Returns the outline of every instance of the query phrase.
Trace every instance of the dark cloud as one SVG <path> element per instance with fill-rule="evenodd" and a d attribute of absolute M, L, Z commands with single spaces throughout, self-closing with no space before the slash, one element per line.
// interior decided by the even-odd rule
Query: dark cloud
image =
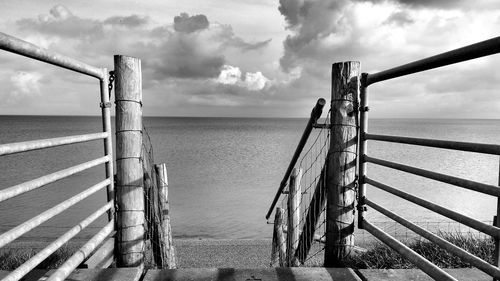
<path fill-rule="evenodd" d="M 384 21 L 383 25 L 384 24 L 394 24 L 399 26 L 403 26 L 409 24 L 411 24 L 415 22 L 414 20 L 407 12 L 403 11 L 398 11 L 393 13 Z"/>
<path fill-rule="evenodd" d="M 329 1 L 329 0 L 314 1 L 294 0 L 280 0 L 280 5 L 279 10 L 288 22 L 289 26 L 294 32 L 293 34 L 288 36 L 283 43 L 285 52 L 280 60 L 280 64 L 283 70 L 289 71 L 303 62 L 307 60 L 323 60 L 324 57 L 319 56 L 325 53 L 324 46 L 320 43 L 326 38 L 332 36 L 344 36 L 343 32 L 350 29 L 344 27 L 350 24 L 346 20 L 346 16 L 343 12 L 344 8 L 349 2 L 348 0 Z"/>
<path fill-rule="evenodd" d="M 146 16 L 132 15 L 129 16 L 114 16 L 109 18 L 104 21 L 104 24 L 113 25 L 123 26 L 129 28 L 133 28 L 142 26 L 148 23 L 150 19 Z"/>
<path fill-rule="evenodd" d="M 178 32 L 180 32 L 191 33 L 196 31 L 205 29 L 209 27 L 209 22 L 206 16 L 204 15 L 200 15 L 190 16 L 186 13 L 181 13 L 181 15 L 179 16 L 174 17 L 174 29 Z"/>
<path fill-rule="evenodd" d="M 243 51 L 248 51 L 257 50 L 268 46 L 272 39 L 270 39 L 258 42 L 252 43 L 247 42 L 243 39 L 235 35 L 233 30 L 230 25 L 218 25 L 217 28 L 218 28 L 217 37 L 220 42 L 224 42 L 225 46 L 237 48 Z"/>
<path fill-rule="evenodd" d="M 298 0 L 280 0 L 279 3 L 280 3 L 279 8 L 278 8 L 281 14 L 284 15 L 285 19 L 289 25 L 290 26 L 294 26 L 298 24 L 299 22 L 299 12 L 302 6 L 304 1 Z"/>

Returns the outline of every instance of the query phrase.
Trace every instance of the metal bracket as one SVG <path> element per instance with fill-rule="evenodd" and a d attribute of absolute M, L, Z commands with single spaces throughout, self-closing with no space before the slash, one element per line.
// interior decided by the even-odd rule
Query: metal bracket
<path fill-rule="evenodd" d="M 113 105 L 112 104 L 111 102 L 102 103 L 101 101 L 100 106 L 102 108 L 109 108 Z"/>

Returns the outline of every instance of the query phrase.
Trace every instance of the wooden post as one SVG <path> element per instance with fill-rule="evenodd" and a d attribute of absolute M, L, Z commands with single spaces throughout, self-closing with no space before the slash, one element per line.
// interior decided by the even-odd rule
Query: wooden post
<path fill-rule="evenodd" d="M 300 183 L 302 176 L 302 169 L 294 168 L 290 176 L 289 192 L 288 197 L 288 212 L 287 235 L 287 267 L 296 266 L 294 256 L 295 258 L 295 252 L 298 246 L 300 233 L 299 230 L 300 215 L 301 189 Z"/>
<path fill-rule="evenodd" d="M 168 179 L 166 166 L 164 163 L 159 165 L 155 165 L 155 167 L 157 178 L 157 182 L 159 197 L 159 201 L 160 223 L 159 230 L 160 234 L 159 236 L 161 240 L 160 242 L 163 260 L 167 264 L 162 264 L 161 267 L 171 269 L 176 267 L 176 263 L 175 250 L 173 244 L 172 234 L 170 221 L 169 210 L 168 187 Z"/>
<path fill-rule="evenodd" d="M 351 61 L 332 64 L 332 84 L 330 144 L 326 178 L 327 188 L 327 221 L 325 255 L 325 267 L 342 267 L 345 259 L 351 254 L 351 250 L 354 245 L 354 234 L 355 186 L 355 171 L 357 158 L 356 154 L 358 138 L 357 133 L 357 123 L 359 92 L 359 77 L 360 63 Z"/>
<path fill-rule="evenodd" d="M 276 241 L 279 260 L 279 266 L 281 267 L 285 266 L 286 254 L 286 242 L 283 229 L 284 227 L 283 223 L 284 217 L 284 211 L 281 207 L 277 207 L 276 210 L 274 225 L 274 230 L 276 234 Z"/>
<path fill-rule="evenodd" d="M 115 79 L 116 125 L 116 166 L 117 186 L 116 190 L 117 218 L 117 263 L 119 267 L 132 267 L 143 266 L 145 246 L 144 242 L 145 226 L 145 216 L 143 177 L 143 170 L 141 162 L 142 136 L 142 88 L 141 63 L 140 59 L 118 55 L 114 57 Z"/>

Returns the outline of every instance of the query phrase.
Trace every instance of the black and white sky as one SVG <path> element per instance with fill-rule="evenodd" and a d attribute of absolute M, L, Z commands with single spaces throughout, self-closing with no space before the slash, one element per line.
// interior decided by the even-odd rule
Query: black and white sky
<path fill-rule="evenodd" d="M 375 72 L 500 35 L 500 1 L 428 0 L 193 0 L 172 1 L 156 0 L 141 1 L 129 0 L 63 1 L 41 0 L 0 0 L 0 31 L 99 67 L 113 68 L 113 55 L 122 54 L 142 59 L 144 104 L 144 115 L 156 116 L 286 117 L 307 117 L 318 97 L 330 98 L 330 64 L 341 61 L 356 60 L 361 62 L 363 72 Z M 371 117 L 383 118 L 500 118 L 500 54 L 374 85 L 370 90 Z M 99 115 L 99 85 L 94 79 L 0 51 L 0 114 Z"/>

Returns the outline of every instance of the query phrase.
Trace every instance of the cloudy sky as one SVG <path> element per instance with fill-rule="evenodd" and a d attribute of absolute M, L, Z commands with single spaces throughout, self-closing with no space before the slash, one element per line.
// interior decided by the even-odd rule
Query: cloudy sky
<path fill-rule="evenodd" d="M 330 67 L 335 61 L 360 60 L 363 72 L 374 72 L 500 35 L 500 1 L 418 0 L 202 0 L 163 1 L 108 0 L 104 1 L 0 0 L 0 31 L 91 64 L 112 69 L 114 54 L 122 54 L 141 58 L 143 71 L 144 113 L 150 116 L 230 116 L 253 117 L 306 117 L 318 97 L 330 97 Z M 401 117 L 466 118 L 500 118 L 500 70 L 500 55 L 490 57 L 377 84 L 370 88 L 371 116 L 382 118 Z M 2 52 L 0 56 L 0 114 L 70 114 L 89 115 L 99 114 L 97 80 Z"/>

